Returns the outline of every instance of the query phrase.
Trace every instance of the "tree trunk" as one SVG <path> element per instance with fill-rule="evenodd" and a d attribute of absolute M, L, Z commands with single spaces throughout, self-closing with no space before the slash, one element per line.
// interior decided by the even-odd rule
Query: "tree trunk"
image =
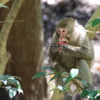
<path fill-rule="evenodd" d="M 3 74 L 5 70 L 5 69 L 7 63 L 10 58 L 10 52 L 9 54 L 6 50 L 7 41 L 10 30 L 13 24 L 14 20 L 15 19 L 18 12 L 24 0 L 19 1 L 21 0 L 15 0 L 7 16 L 5 20 L 6 23 L 4 23 L 0 32 L 0 67 L 1 71 L 0 69 L 0 74 Z"/>
<path fill-rule="evenodd" d="M 21 77 L 22 80 L 21 80 L 23 91 L 24 89 L 24 96 L 23 96 L 19 99 L 19 98 L 15 100 L 45 100 L 44 98 L 46 97 L 46 86 L 47 86 L 45 78 L 36 79 L 32 80 L 32 76 L 38 72 L 39 71 L 42 64 L 43 56 L 43 39 L 42 26 L 41 15 L 40 4 L 40 0 L 24 0 L 24 2 L 16 18 L 16 20 L 20 20 L 21 21 L 17 22 L 14 23 L 12 28 L 8 39 L 8 43 L 7 48 L 8 50 L 11 54 L 12 56 L 10 61 L 9 59 L 9 62 L 7 66 L 6 74 L 10 74 L 15 75 Z M 2 13 L 4 13 L 3 11 Z"/>

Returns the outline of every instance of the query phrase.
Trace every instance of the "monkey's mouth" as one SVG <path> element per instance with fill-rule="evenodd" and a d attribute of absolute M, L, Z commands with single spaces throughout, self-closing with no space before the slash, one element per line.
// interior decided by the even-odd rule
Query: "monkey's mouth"
<path fill-rule="evenodd" d="M 59 41 L 59 43 L 63 44 L 67 44 L 69 42 L 67 41 Z"/>
<path fill-rule="evenodd" d="M 68 43 L 69 39 L 69 37 L 59 37 L 59 42 Z"/>
<path fill-rule="evenodd" d="M 68 42 L 66 41 L 60 41 L 66 43 Z"/>
<path fill-rule="evenodd" d="M 58 42 L 68 43 L 69 39 L 67 36 L 66 38 Z"/>

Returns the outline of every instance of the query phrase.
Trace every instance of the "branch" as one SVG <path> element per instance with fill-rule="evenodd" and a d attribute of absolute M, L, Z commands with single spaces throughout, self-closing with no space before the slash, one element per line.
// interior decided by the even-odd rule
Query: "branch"
<path fill-rule="evenodd" d="M 4 4 L 8 2 L 9 1 L 11 0 L 0 0 L 0 4 Z"/>
<path fill-rule="evenodd" d="M 6 22 L 3 26 L 0 33 L 0 38 L 1 46 L 6 49 L 6 45 L 8 36 L 9 34 L 14 21 L 21 6 L 24 0 L 14 0 L 14 2 L 12 6 L 10 11 L 9 12 L 7 17 L 5 21 Z"/>
<path fill-rule="evenodd" d="M 97 31 L 99 31 L 100 30 L 100 24 L 97 25 L 93 27 L 92 26 L 91 24 L 86 25 L 85 28 L 87 30 L 91 32 L 87 32 L 87 33 L 90 39 L 93 40 L 93 38 L 94 38 Z M 87 23 L 97 18 L 100 18 L 100 4 L 97 9 L 94 13 L 90 19 Z M 91 31 L 93 31 L 92 34 Z M 93 33 L 94 32 L 94 33 Z"/>

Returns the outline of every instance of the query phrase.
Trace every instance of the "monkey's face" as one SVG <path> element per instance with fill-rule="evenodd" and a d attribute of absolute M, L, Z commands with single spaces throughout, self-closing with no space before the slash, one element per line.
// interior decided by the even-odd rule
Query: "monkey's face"
<path fill-rule="evenodd" d="M 58 41 L 60 42 L 64 42 L 69 43 L 67 42 L 71 43 L 70 42 L 73 37 L 72 38 L 73 34 L 73 31 L 75 23 L 75 19 L 71 18 L 65 18 L 61 20 L 60 20 L 57 25 L 56 28 L 56 32 L 58 36 Z"/>
<path fill-rule="evenodd" d="M 62 42 L 68 43 L 69 38 L 68 35 L 68 30 L 65 28 L 60 28 L 56 30 L 57 35 L 58 33 L 59 40 L 57 41 Z"/>

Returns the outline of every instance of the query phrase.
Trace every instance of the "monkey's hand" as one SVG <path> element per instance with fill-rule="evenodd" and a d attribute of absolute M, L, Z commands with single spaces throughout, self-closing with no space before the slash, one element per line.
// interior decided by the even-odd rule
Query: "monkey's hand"
<path fill-rule="evenodd" d="M 52 61 L 59 61 L 60 60 L 62 55 L 61 51 L 58 50 L 58 44 L 56 43 L 52 43 L 49 51 L 49 55 Z"/>
<path fill-rule="evenodd" d="M 68 44 L 64 43 L 66 44 L 59 44 L 59 48 L 57 49 L 62 50 L 64 51 L 65 46 L 67 49 Z"/>
<path fill-rule="evenodd" d="M 67 43 L 61 42 L 59 42 L 58 45 L 59 49 L 58 47 L 59 50 L 63 50 L 63 47 L 67 46 Z"/>

